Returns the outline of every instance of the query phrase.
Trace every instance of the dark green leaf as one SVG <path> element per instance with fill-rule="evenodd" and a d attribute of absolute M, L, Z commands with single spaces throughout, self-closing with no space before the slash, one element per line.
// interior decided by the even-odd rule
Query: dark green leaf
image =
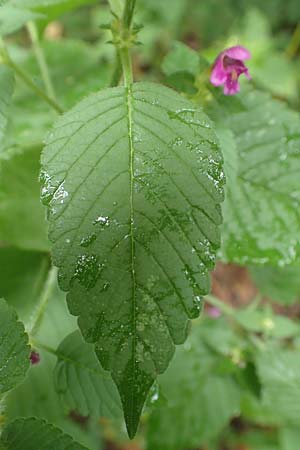
<path fill-rule="evenodd" d="M 213 130 L 207 117 L 191 103 L 165 87 L 148 83 L 139 83 L 128 89 L 122 87 L 105 90 L 88 98 L 60 119 L 47 139 L 47 145 L 42 157 L 43 171 L 43 200 L 49 206 L 50 238 L 53 243 L 54 262 L 60 269 L 60 287 L 69 291 L 68 302 L 71 313 L 79 316 L 79 325 L 86 340 L 96 343 L 96 351 L 104 368 L 110 370 L 120 392 L 130 436 L 134 435 L 147 393 L 157 375 L 165 370 L 174 352 L 174 344 L 184 343 L 188 328 L 188 318 L 198 317 L 201 297 L 209 291 L 209 271 L 214 265 L 215 250 L 219 247 L 220 202 L 223 198 L 223 183 L 222 160 Z"/>
<path fill-rule="evenodd" d="M 19 322 L 15 311 L 2 299 L 0 299 L 0 383 L 0 395 L 12 389 L 24 379 L 29 366 L 29 350 L 27 333 L 25 333 L 23 324 Z"/>
<path fill-rule="evenodd" d="M 88 450 L 87 448 L 74 441 L 69 435 L 65 434 L 58 428 L 43 420 L 35 418 L 28 418 L 26 419 L 18 419 L 8 424 L 2 433 L 0 443 L 5 450 L 35 450 L 39 449 L 48 450 Z"/>

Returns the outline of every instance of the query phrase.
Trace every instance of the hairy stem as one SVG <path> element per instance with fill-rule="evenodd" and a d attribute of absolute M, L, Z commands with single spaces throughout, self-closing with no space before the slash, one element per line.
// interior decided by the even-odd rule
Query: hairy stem
<path fill-rule="evenodd" d="M 48 66 L 42 48 L 41 49 L 38 33 L 36 26 L 34 22 L 29 22 L 27 25 L 27 29 L 31 39 L 33 49 L 35 53 L 36 59 L 39 66 L 40 70 L 46 90 L 48 96 L 55 100 L 56 97 L 53 84 L 51 78 Z"/>
<path fill-rule="evenodd" d="M 116 49 L 116 59 L 115 66 L 111 81 L 110 86 L 113 87 L 118 86 L 119 83 L 122 75 L 122 65 L 121 60 L 120 53 L 118 49 Z"/>

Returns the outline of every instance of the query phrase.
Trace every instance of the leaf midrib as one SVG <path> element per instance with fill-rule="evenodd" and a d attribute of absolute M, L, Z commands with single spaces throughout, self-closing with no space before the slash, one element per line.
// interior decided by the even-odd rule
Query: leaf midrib
<path fill-rule="evenodd" d="M 130 230 L 131 252 L 131 266 L 132 288 L 132 334 L 133 338 L 132 345 L 132 366 L 134 377 L 136 368 L 135 366 L 136 338 L 136 286 L 135 263 L 135 251 L 134 228 L 134 156 L 133 133 L 133 121 L 132 114 L 133 110 L 132 99 L 132 85 L 125 87 L 128 118 L 128 128 L 129 150 L 129 162 L 130 184 Z M 131 423 L 134 423 L 134 391 L 133 386 L 131 386 L 130 403 L 130 417 Z"/>

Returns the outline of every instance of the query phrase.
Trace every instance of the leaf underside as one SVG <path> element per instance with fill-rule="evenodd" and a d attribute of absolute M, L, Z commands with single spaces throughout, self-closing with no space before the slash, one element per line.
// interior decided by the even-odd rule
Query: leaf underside
<path fill-rule="evenodd" d="M 189 319 L 199 316 L 201 297 L 209 291 L 209 272 L 214 266 L 215 251 L 220 245 L 219 227 L 221 220 L 220 204 L 223 199 L 223 184 L 222 159 L 211 124 L 203 112 L 170 89 L 151 83 L 137 83 L 129 88 L 120 87 L 104 90 L 87 98 L 59 119 L 49 136 L 42 158 L 42 200 L 49 206 L 50 238 L 53 244 L 54 264 L 60 268 L 59 281 L 62 289 L 68 291 L 67 300 L 71 313 L 79 317 L 79 325 L 85 339 L 96 344 L 96 352 L 104 368 L 110 371 L 120 393 L 129 435 L 134 436 L 146 396 L 157 374 L 164 372 L 174 352 L 174 344 L 181 344 L 186 339 Z"/>

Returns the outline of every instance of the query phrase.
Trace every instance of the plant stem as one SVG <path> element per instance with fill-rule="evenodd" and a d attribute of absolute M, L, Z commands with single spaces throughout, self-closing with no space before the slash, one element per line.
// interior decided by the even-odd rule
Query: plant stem
<path fill-rule="evenodd" d="M 118 49 L 116 49 L 116 61 L 114 70 L 111 81 L 110 86 L 113 87 L 118 86 L 119 83 L 122 75 L 122 65 L 121 60 L 120 53 Z"/>
<path fill-rule="evenodd" d="M 136 1 L 137 0 L 126 0 L 123 16 L 123 23 L 125 28 L 130 29 L 131 27 Z"/>
<path fill-rule="evenodd" d="M 123 72 L 124 82 L 125 87 L 128 87 L 132 84 L 133 80 L 132 63 L 129 48 L 125 47 L 120 49 L 120 57 L 121 59 Z"/>
<path fill-rule="evenodd" d="M 60 114 L 64 112 L 62 108 L 56 103 L 56 101 L 49 97 L 43 90 L 38 87 L 27 73 L 17 64 L 11 60 L 10 59 L 7 65 L 13 69 L 16 73 L 23 81 L 29 87 L 41 98 L 51 106 L 56 112 L 60 113 Z"/>
<path fill-rule="evenodd" d="M 34 22 L 28 22 L 27 27 L 31 40 L 33 49 L 35 53 L 36 57 L 40 70 L 48 96 L 55 100 L 56 97 L 52 81 L 50 75 L 49 70 L 42 48 L 41 49 L 37 28 Z"/>
<path fill-rule="evenodd" d="M 131 28 L 136 0 L 126 0 L 124 8 L 123 16 L 121 22 L 121 41 L 120 45 L 118 49 L 123 71 L 124 83 L 125 87 L 129 87 L 133 81 L 132 60 L 131 62 L 130 48 L 132 44 L 131 37 L 132 32 Z"/>
<path fill-rule="evenodd" d="M 42 290 L 39 303 L 35 312 L 31 320 L 32 325 L 29 328 L 29 334 L 30 338 L 35 336 L 38 331 L 42 321 L 48 301 L 50 297 L 53 288 L 57 277 L 57 270 L 54 266 L 49 271 Z"/>
<path fill-rule="evenodd" d="M 51 106 L 55 111 L 59 113 L 63 113 L 63 109 L 59 106 L 57 102 L 51 98 L 41 89 L 37 86 L 29 75 L 16 63 L 12 60 L 5 46 L 3 41 L 0 36 L 0 62 L 6 65 L 15 71 L 19 78 L 23 80 L 23 81 L 35 94 L 41 98 Z"/>

